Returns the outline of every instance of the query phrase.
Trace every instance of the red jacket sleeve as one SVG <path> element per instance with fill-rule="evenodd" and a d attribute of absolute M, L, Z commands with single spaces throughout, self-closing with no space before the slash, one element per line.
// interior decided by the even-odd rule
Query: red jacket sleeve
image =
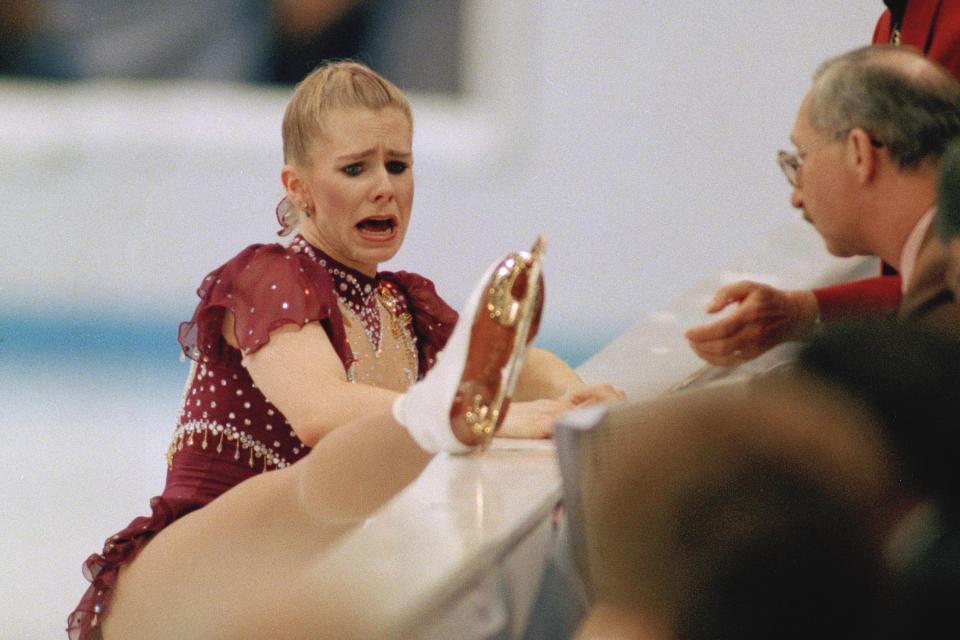
<path fill-rule="evenodd" d="M 874 44 L 889 43 L 890 39 L 891 23 L 892 18 L 890 10 L 885 10 L 879 19 L 874 31 L 871 43 Z"/>
<path fill-rule="evenodd" d="M 901 27 L 900 44 L 916 47 L 929 58 L 938 62 L 960 79 L 960 0 L 911 0 L 907 4 Z M 890 41 L 891 15 L 888 9 L 881 16 L 875 28 L 872 43 L 886 43 Z"/>
<path fill-rule="evenodd" d="M 837 320 L 849 317 L 868 315 L 883 315 L 893 313 L 899 306 L 901 295 L 901 276 L 883 276 L 844 283 L 820 289 L 813 292 L 817 300 L 821 319 L 825 321 Z"/>

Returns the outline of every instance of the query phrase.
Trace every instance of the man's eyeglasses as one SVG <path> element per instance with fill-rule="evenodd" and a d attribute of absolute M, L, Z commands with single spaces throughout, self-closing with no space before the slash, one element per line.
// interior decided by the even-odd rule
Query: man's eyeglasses
<path fill-rule="evenodd" d="M 798 187 L 797 175 L 803 164 L 802 154 L 830 139 L 827 137 L 822 137 L 800 147 L 793 153 L 783 150 L 778 151 L 777 158 L 778 163 L 786 178 L 790 185 L 794 187 Z"/>
<path fill-rule="evenodd" d="M 798 187 L 797 175 L 803 164 L 802 154 L 819 145 L 831 139 L 825 136 L 800 147 L 793 153 L 782 150 L 778 151 L 777 157 L 777 161 L 786 178 L 791 186 Z M 870 139 L 872 146 L 877 147 L 885 146 L 883 142 L 872 137 Z"/>

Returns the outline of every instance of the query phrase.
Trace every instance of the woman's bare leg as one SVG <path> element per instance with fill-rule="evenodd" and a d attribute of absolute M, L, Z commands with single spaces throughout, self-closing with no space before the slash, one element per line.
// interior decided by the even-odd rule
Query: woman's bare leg
<path fill-rule="evenodd" d="M 338 429 L 329 434 L 302 462 L 308 463 L 297 468 L 299 495 L 303 509 L 320 523 L 350 525 L 362 521 L 417 477 L 433 456 L 415 443 L 405 428 L 387 414 L 360 420 L 344 429 Z"/>
<path fill-rule="evenodd" d="M 367 516 L 416 478 L 433 456 L 416 446 L 404 427 L 387 415 L 365 418 L 337 430 L 319 443 L 305 458 L 286 469 L 266 473 L 241 483 L 202 509 L 187 515 L 160 532 L 129 566 L 123 568 L 109 610 L 102 623 L 105 640 L 136 638 L 268 638 L 282 630 L 282 637 L 319 637 L 311 621 L 322 615 L 333 632 L 337 607 L 349 606 L 335 593 L 336 584 L 324 584 L 324 576 L 310 572 L 334 539 Z"/>
<path fill-rule="evenodd" d="M 363 418 L 332 431 L 302 459 L 289 467 L 246 480 L 201 509 L 178 520 L 157 534 L 130 565 L 123 568 L 101 627 L 105 640 L 207 638 L 337 638 L 351 635 L 337 623 L 371 603 L 355 603 L 337 589 L 336 578 L 315 570 L 332 541 L 376 510 L 419 475 L 433 455 L 425 449 L 460 451 L 489 438 L 499 425 L 513 389 L 525 348 L 535 332 L 531 322 L 541 303 L 538 243 L 533 254 L 509 256 L 488 282 L 481 280 L 465 323 L 459 323 L 448 343 L 448 350 L 427 377 L 399 398 L 392 413 Z M 513 312 L 506 321 L 496 312 L 500 305 Z"/>

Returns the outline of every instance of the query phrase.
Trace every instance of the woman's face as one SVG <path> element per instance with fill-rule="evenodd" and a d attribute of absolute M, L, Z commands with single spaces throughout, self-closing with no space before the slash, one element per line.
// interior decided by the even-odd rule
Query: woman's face
<path fill-rule="evenodd" d="M 399 109 L 389 107 L 379 110 L 360 108 L 334 111 L 327 116 L 325 137 L 314 144 L 308 166 L 300 169 L 285 166 L 283 178 L 288 194 L 294 202 L 310 209 L 311 217 L 301 219 L 300 232 L 310 242 L 340 262 L 370 276 L 375 274 L 379 264 L 393 257 L 402 244 L 409 222 L 414 192 L 411 123 Z"/>

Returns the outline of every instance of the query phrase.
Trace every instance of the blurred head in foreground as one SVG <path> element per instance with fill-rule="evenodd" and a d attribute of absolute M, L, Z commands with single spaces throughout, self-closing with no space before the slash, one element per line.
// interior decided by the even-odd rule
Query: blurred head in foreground
<path fill-rule="evenodd" d="M 611 408 L 599 424 L 584 435 L 579 468 L 587 551 L 587 580 L 595 605 L 577 637 L 664 638 L 825 638 L 874 637 L 906 608 L 888 611 L 894 577 L 922 533 L 904 530 L 916 507 L 932 499 L 952 506 L 956 456 L 948 430 L 959 410 L 960 344 L 914 327 L 884 323 L 841 327 L 812 341 L 791 370 L 749 382 L 685 392 L 646 403 Z"/>

